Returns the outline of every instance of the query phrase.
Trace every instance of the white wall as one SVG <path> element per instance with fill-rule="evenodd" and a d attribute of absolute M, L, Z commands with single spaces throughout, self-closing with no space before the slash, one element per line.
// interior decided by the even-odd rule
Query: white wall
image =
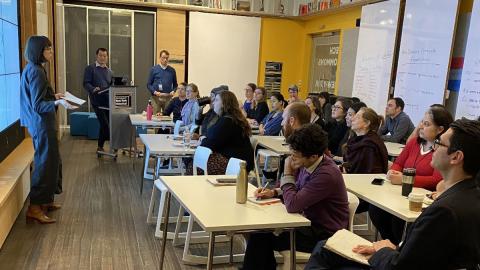
<path fill-rule="evenodd" d="M 212 88 L 224 84 L 228 85 L 230 90 L 235 94 L 241 103 L 244 99 L 244 91 L 246 84 L 252 82 L 257 84 L 259 55 L 260 33 L 261 22 L 260 18 L 194 12 L 190 12 L 188 62 L 188 83 L 194 83 L 199 87 L 201 96 L 208 96 Z"/>

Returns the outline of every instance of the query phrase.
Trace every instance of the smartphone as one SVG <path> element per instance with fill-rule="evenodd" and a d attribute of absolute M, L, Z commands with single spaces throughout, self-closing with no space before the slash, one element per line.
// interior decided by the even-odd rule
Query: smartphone
<path fill-rule="evenodd" d="M 374 178 L 372 182 L 371 183 L 371 184 L 376 185 L 383 185 L 384 181 L 384 179 L 380 178 Z"/>
<path fill-rule="evenodd" d="M 219 183 L 225 183 L 223 184 L 232 183 L 230 184 L 236 183 L 237 179 L 235 178 L 218 178 L 215 180 Z"/>

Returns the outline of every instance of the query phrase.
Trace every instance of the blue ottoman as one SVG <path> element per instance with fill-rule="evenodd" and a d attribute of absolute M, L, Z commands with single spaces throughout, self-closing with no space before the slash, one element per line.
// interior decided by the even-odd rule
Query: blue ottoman
<path fill-rule="evenodd" d="M 92 115 L 94 113 L 84 112 L 71 112 L 69 121 L 70 127 L 70 135 L 73 136 L 87 136 L 88 134 L 88 117 Z"/>
<path fill-rule="evenodd" d="M 88 124 L 88 131 L 87 135 L 88 139 L 95 140 L 97 140 L 99 136 L 99 123 L 97 118 L 95 114 L 93 114 L 88 117 L 87 126 Z"/>

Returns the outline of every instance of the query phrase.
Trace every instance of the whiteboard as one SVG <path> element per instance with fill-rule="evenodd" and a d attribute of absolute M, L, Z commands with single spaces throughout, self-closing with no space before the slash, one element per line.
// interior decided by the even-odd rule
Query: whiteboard
<path fill-rule="evenodd" d="M 395 45 L 399 7 L 399 0 L 392 0 L 364 6 L 362 9 L 360 30 L 359 34 L 352 95 L 359 98 L 378 113 L 383 114 L 386 106 L 390 85 L 392 69 L 393 56 Z"/>
<path fill-rule="evenodd" d="M 239 16 L 194 12 L 190 12 L 188 62 L 188 82 L 196 84 L 199 88 L 201 96 L 207 96 L 213 88 L 223 84 L 229 86 L 229 90 L 233 92 L 242 103 L 245 98 L 244 91 L 247 83 L 257 83 L 259 56 L 260 32 L 261 22 L 260 18 L 254 17 Z"/>
<path fill-rule="evenodd" d="M 471 16 L 470 27 L 467 42 L 462 76 L 455 117 L 458 118 L 465 117 L 469 119 L 477 119 L 480 115 L 480 56 L 479 52 L 480 44 L 480 0 L 475 0 Z"/>
<path fill-rule="evenodd" d="M 395 96 L 400 97 L 405 101 L 405 111 L 414 123 L 419 122 L 430 105 L 438 103 L 443 104 L 446 83 L 457 11 L 458 0 L 407 0 L 405 10 L 395 87 Z"/>

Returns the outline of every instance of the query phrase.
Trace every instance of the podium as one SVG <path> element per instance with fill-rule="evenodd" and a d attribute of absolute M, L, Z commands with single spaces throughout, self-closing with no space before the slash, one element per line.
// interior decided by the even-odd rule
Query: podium
<path fill-rule="evenodd" d="M 110 151 L 108 152 L 100 151 L 96 152 L 98 157 L 105 155 L 113 157 L 115 161 L 118 155 L 114 150 L 131 147 L 132 139 L 130 132 L 131 126 L 129 115 L 136 113 L 136 86 L 111 86 L 109 89 L 109 108 L 101 108 L 109 111 Z"/>

